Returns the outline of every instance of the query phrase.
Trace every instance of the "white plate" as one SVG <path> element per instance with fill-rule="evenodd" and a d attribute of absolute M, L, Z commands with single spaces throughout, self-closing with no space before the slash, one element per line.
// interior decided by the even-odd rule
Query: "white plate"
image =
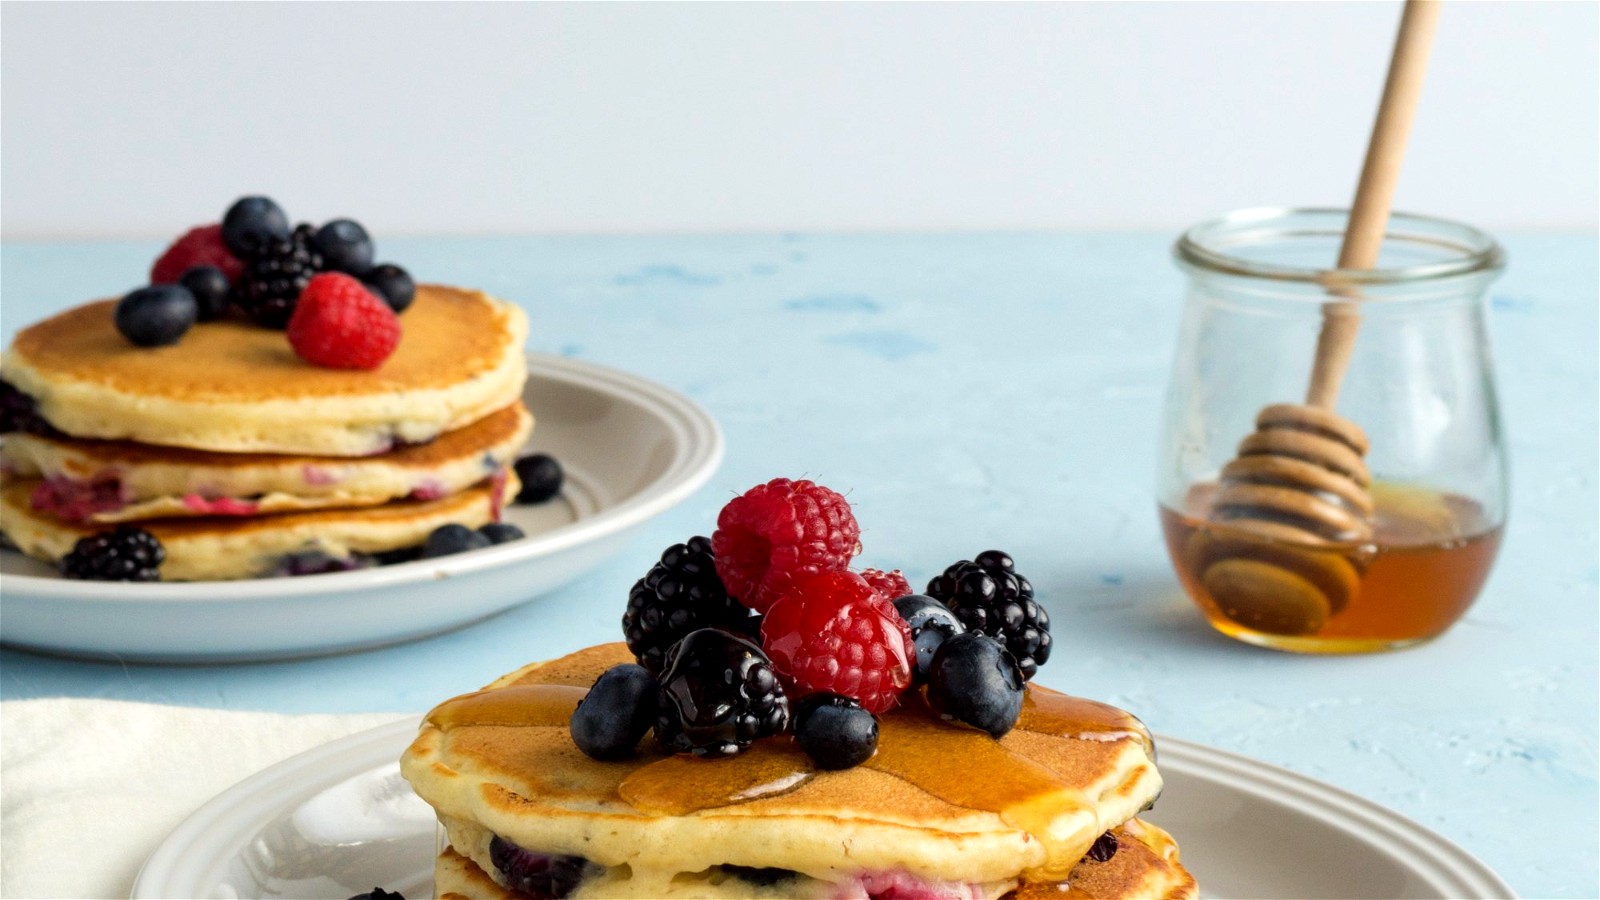
<path fill-rule="evenodd" d="M 434 815 L 399 776 L 397 759 L 416 732 L 415 721 L 401 721 L 316 748 L 263 771 L 214 798 L 181 824 L 147 861 L 136 882 L 133 898 L 266 897 L 346 898 L 377 886 L 402 892 L 409 900 L 430 897 L 436 834 Z M 1151 819 L 1173 833 L 1206 898 L 1483 898 L 1515 896 L 1510 887 L 1480 861 L 1442 837 L 1392 811 L 1335 788 L 1258 761 L 1171 738 L 1157 738 L 1165 788 Z"/>
<path fill-rule="evenodd" d="M 68 581 L 43 564 L 14 551 L 0 551 L 0 590 L 5 602 L 0 644 L 72 655 L 115 655 L 127 660 L 177 662 L 245 661 L 328 653 L 400 642 L 464 625 L 530 600 L 574 580 L 618 551 L 641 525 L 681 501 L 706 482 L 722 460 L 722 432 L 704 408 L 665 387 L 619 371 L 561 357 L 531 355 L 524 397 L 537 420 L 529 447 L 555 456 L 567 475 L 561 496 L 543 505 L 507 507 L 506 519 L 524 528 L 526 539 L 451 556 L 353 572 L 233 582 L 129 584 Z"/>

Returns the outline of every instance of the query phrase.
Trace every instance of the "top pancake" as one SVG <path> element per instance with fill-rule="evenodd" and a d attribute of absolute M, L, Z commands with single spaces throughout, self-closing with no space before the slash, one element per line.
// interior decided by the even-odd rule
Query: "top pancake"
<path fill-rule="evenodd" d="M 114 299 L 79 306 L 22 330 L 0 362 L 0 376 L 36 400 L 39 413 L 54 427 L 74 437 L 125 440 L 201 450 L 351 456 L 383 452 L 400 442 L 422 442 L 510 405 L 519 398 L 525 374 L 526 319 L 520 309 L 476 291 L 422 284 L 411 307 L 400 318 L 403 336 L 393 355 L 374 371 L 329 369 L 312 365 L 296 357 L 282 332 L 233 319 L 197 324 L 174 346 L 138 348 L 121 337 L 113 322 Z"/>
<path fill-rule="evenodd" d="M 998 742 L 975 730 L 940 722 L 926 709 L 903 708 L 883 716 L 878 758 L 854 769 L 815 773 L 791 789 L 698 809 L 672 807 L 675 789 L 703 800 L 742 782 L 757 786 L 756 794 L 810 766 L 787 738 L 768 739 L 730 760 L 662 756 L 651 747 L 631 761 L 595 762 L 575 748 L 561 716 L 519 718 L 513 702 L 451 723 L 448 703 L 435 711 L 402 759 L 402 772 L 446 824 L 457 851 L 481 861 L 491 834 L 540 852 L 581 855 L 604 866 L 630 866 L 636 871 L 699 872 L 716 865 L 790 869 L 830 882 L 864 871 L 905 870 L 925 880 L 979 883 L 1062 880 L 1101 833 L 1123 824 L 1154 799 L 1160 787 L 1146 730 L 1128 714 L 1031 686 L 1022 724 Z M 603 670 L 632 659 L 624 646 L 612 643 L 525 668 L 497 681 L 478 696 L 515 697 L 525 685 L 572 685 L 572 704 Z M 1053 698 L 1088 709 L 1101 723 L 1081 729 L 1050 729 L 1039 711 Z"/>

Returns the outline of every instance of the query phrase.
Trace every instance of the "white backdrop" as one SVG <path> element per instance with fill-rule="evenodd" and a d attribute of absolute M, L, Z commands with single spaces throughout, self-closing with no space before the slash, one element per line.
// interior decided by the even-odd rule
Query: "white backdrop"
<path fill-rule="evenodd" d="M 165 234 L 211 217 L 240 192 L 272 193 L 299 219 L 354 214 L 381 233 L 1083 228 L 1175 228 L 1232 207 L 1348 203 L 1398 17 L 1398 3 L 1329 3 L 837 4 L 6 4 L 0 10 L 0 228 L 6 238 Z M 1597 4 L 1448 2 L 1397 204 L 1494 228 L 1596 226 L 1597 194 Z"/>

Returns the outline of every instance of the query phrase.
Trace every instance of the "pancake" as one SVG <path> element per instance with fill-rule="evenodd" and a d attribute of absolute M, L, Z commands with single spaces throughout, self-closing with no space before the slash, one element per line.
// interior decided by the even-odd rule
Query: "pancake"
<path fill-rule="evenodd" d="M 1135 718 L 1121 710 L 1031 686 L 1018 727 L 998 742 L 979 731 L 942 723 L 927 708 L 900 708 L 881 717 L 879 753 L 861 767 L 817 773 L 789 739 L 769 739 L 730 759 L 712 760 L 663 756 L 652 745 L 633 760 L 605 763 L 588 758 L 573 745 L 565 723 L 580 697 L 604 669 L 633 659 L 622 644 L 607 644 L 511 673 L 477 694 L 447 702 L 433 711 L 400 761 L 403 774 L 438 814 L 456 851 L 489 873 L 489 844 L 495 836 L 542 854 L 584 856 L 612 879 L 653 879 L 645 890 L 720 866 L 783 869 L 838 886 L 869 873 L 902 873 L 921 882 L 966 890 L 970 896 L 998 897 L 1022 883 L 1064 881 L 1102 832 L 1121 826 L 1153 801 L 1161 786 L 1148 733 Z"/>
<path fill-rule="evenodd" d="M 32 498 L 33 508 L 67 521 L 109 523 L 157 518 L 215 515 L 242 516 L 324 508 L 370 506 L 401 498 L 435 499 L 462 491 L 509 465 L 530 434 L 534 420 L 519 402 L 428 443 L 401 447 L 383 455 L 359 458 L 215 453 L 119 441 L 97 441 L 19 432 L 7 435 L 0 445 L 0 472 L 5 478 L 42 479 Z"/>
<path fill-rule="evenodd" d="M 167 555 L 160 572 L 165 581 L 196 581 L 241 579 L 299 572 L 363 567 L 371 562 L 364 556 L 418 545 L 440 525 L 456 523 L 475 528 L 497 519 L 505 497 L 514 496 L 519 486 L 510 470 L 466 490 L 434 501 L 402 500 L 364 508 L 324 510 L 251 517 L 210 517 L 159 520 L 139 523 L 161 541 Z M 66 523 L 32 509 L 30 499 L 38 481 L 18 481 L 0 491 L 0 531 L 27 555 L 56 564 L 78 540 L 103 529 L 91 525 Z"/>
<path fill-rule="evenodd" d="M 1106 862 L 1084 858 L 1064 881 L 1030 884 L 1004 895 L 1007 900 L 1113 900 L 1117 898 L 1141 898 L 1145 900 L 1188 900 L 1198 895 L 1195 879 L 1182 867 L 1175 842 L 1162 829 L 1135 818 L 1113 830 L 1119 850 Z M 838 885 L 797 875 L 764 883 L 748 880 L 739 873 L 717 868 L 700 873 L 682 874 L 653 884 L 649 878 L 597 878 L 583 882 L 567 900 L 634 897 L 668 899 L 678 897 L 711 900 L 750 898 L 813 898 L 829 900 L 842 896 Z M 448 846 L 435 861 L 434 896 L 440 900 L 533 900 L 529 894 L 502 886 L 470 860 Z"/>
<path fill-rule="evenodd" d="M 468 424 L 518 401 L 525 376 L 526 319 L 520 309 L 477 291 L 423 284 L 401 321 L 403 336 L 393 355 L 374 371 L 329 369 L 308 364 L 294 355 L 283 333 L 233 318 L 195 325 L 176 345 L 152 348 L 134 347 L 117 332 L 111 316 L 116 300 L 103 300 L 75 308 L 21 330 L 0 362 L 0 376 L 36 402 L 38 413 L 51 425 L 72 437 L 115 440 L 229 453 L 257 452 L 349 457 L 387 452 L 398 443 L 419 443 Z"/>

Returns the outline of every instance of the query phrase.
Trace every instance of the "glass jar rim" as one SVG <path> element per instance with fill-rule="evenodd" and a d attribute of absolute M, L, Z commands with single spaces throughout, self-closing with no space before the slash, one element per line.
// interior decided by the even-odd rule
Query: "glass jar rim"
<path fill-rule="evenodd" d="M 1336 219 L 1339 224 L 1338 230 L 1321 230 L 1303 226 L 1263 232 L 1263 239 L 1249 242 L 1258 245 L 1266 238 L 1283 239 L 1341 236 L 1349 214 L 1348 209 L 1327 207 L 1259 207 L 1237 210 L 1188 228 L 1175 243 L 1172 250 L 1180 263 L 1219 273 L 1272 280 L 1327 284 L 1336 282 L 1372 285 L 1415 282 L 1497 271 L 1504 266 L 1504 250 L 1492 236 L 1478 228 L 1448 219 L 1396 211 L 1392 213 L 1383 239 L 1419 241 L 1456 251 L 1457 257 L 1412 265 L 1365 270 L 1307 267 L 1266 263 L 1233 255 L 1217 248 L 1208 238 L 1231 232 L 1249 234 L 1240 228 L 1264 228 L 1299 217 Z M 1407 224 L 1437 233 L 1428 238 L 1406 228 Z"/>

